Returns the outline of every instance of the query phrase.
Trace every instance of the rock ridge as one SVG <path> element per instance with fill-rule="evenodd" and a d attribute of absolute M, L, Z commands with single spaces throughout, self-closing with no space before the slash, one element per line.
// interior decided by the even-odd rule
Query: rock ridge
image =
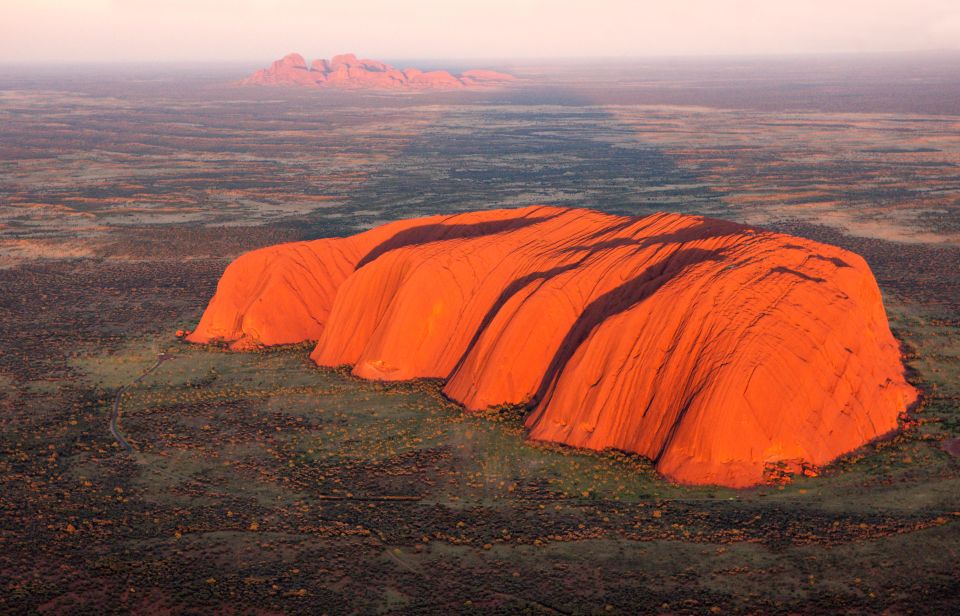
<path fill-rule="evenodd" d="M 411 68 L 402 70 L 376 60 L 358 58 L 355 54 L 343 54 L 335 56 L 330 60 L 318 59 L 309 64 L 299 53 L 291 53 L 264 69 L 259 70 L 240 82 L 241 85 L 327 87 L 353 89 L 386 89 L 390 90 L 455 89 L 485 87 L 500 85 L 516 80 L 512 75 L 490 70 L 468 70 L 457 76 L 442 70 L 427 71 Z"/>

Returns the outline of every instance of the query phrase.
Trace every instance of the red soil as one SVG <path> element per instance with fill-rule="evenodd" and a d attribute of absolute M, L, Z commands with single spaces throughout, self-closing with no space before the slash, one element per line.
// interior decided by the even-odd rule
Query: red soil
<path fill-rule="evenodd" d="M 237 348 L 317 340 L 311 359 L 323 366 L 351 364 L 355 375 L 371 379 L 396 380 L 429 377 L 446 379 L 445 393 L 471 410 L 526 402 L 532 409 L 526 421 L 530 438 L 597 450 L 616 448 L 653 458 L 659 471 L 678 482 L 742 487 L 760 483 L 768 464 L 792 460 L 817 467 L 897 428 L 897 417 L 918 395 L 904 379 L 898 344 L 891 334 L 876 281 L 863 258 L 836 247 L 714 219 L 671 214 L 634 218 L 553 207 L 533 207 L 399 221 L 350 237 L 280 245 L 244 254 L 228 267 L 198 327 L 187 339 L 194 342 L 229 341 Z"/>
<path fill-rule="evenodd" d="M 291 53 L 272 64 L 270 68 L 259 70 L 240 83 L 244 85 L 283 85 L 375 89 L 454 89 L 501 84 L 515 79 L 512 75 L 486 70 L 470 70 L 457 77 L 446 71 L 434 71 L 424 72 L 417 69 L 401 70 L 375 60 L 359 59 L 353 54 L 337 55 L 330 60 L 316 59 L 309 67 L 301 54 Z"/>

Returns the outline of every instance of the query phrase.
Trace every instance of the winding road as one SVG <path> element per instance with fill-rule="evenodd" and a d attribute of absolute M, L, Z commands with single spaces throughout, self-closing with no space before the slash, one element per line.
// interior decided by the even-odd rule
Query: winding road
<path fill-rule="evenodd" d="M 121 447 L 130 452 L 134 451 L 133 447 L 122 434 L 119 429 L 118 424 L 120 412 L 120 405 L 123 395 L 129 388 L 138 383 L 149 374 L 155 370 L 165 361 L 176 359 L 173 355 L 164 352 L 160 353 L 155 363 L 138 377 L 118 390 L 113 405 L 110 423 L 110 431 Z"/>

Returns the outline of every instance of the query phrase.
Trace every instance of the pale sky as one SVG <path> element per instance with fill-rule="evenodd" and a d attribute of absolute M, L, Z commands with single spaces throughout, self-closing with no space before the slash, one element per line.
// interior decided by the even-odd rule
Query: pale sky
<path fill-rule="evenodd" d="M 249 61 L 264 64 L 293 50 L 313 59 L 347 51 L 374 58 L 490 59 L 624 57 L 675 55 L 759 54 L 899 51 L 904 50 L 960 49 L 960 0 L 363 0 L 0 0 L 0 62 L 179 61 Z"/>

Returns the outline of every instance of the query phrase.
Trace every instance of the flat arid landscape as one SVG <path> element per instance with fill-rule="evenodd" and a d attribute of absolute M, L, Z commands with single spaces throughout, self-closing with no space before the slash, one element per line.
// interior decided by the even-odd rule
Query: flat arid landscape
<path fill-rule="evenodd" d="M 960 605 L 960 52 L 684 60 L 405 64 L 462 75 L 477 67 L 515 77 L 482 87 L 363 89 L 239 84 L 269 61 L 254 65 L 0 65 L 0 613 L 274 613 L 949 614 Z M 897 348 L 884 366 L 912 404 L 886 413 L 895 428 L 825 464 L 768 463 L 758 483 L 719 475 L 700 483 L 638 451 L 555 437 L 560 428 L 531 433 L 529 395 L 470 412 L 453 379 L 363 379 L 320 335 L 282 345 L 251 344 L 237 352 L 215 336 L 190 342 L 228 264 L 246 252 L 286 242 L 348 237 L 400 220 L 533 206 L 550 206 L 557 215 L 645 217 L 660 212 L 731 221 L 737 233 L 778 232 L 799 238 L 786 247 L 832 245 L 830 272 L 874 276 Z M 337 322 L 342 346 L 370 333 L 361 317 L 380 297 L 370 291 Z M 821 345 L 776 340 L 770 362 L 795 351 L 819 366 Z M 552 240 L 547 231 L 517 240 L 503 259 L 520 259 L 527 241 Z M 848 304 L 832 304 L 819 317 L 843 324 Z M 804 401 L 770 396 L 770 408 L 802 408 Z M 740 265 L 707 256 L 718 278 Z M 861 256 L 868 268 L 851 267 L 839 249 Z M 503 356 L 520 373 L 535 359 Z M 823 278 L 789 270 L 811 287 Z M 803 320 L 798 338 L 819 340 Z M 876 420 L 883 408 L 850 410 Z M 754 308 L 746 300 L 729 319 Z M 602 219 L 614 231 L 628 224 Z"/>

